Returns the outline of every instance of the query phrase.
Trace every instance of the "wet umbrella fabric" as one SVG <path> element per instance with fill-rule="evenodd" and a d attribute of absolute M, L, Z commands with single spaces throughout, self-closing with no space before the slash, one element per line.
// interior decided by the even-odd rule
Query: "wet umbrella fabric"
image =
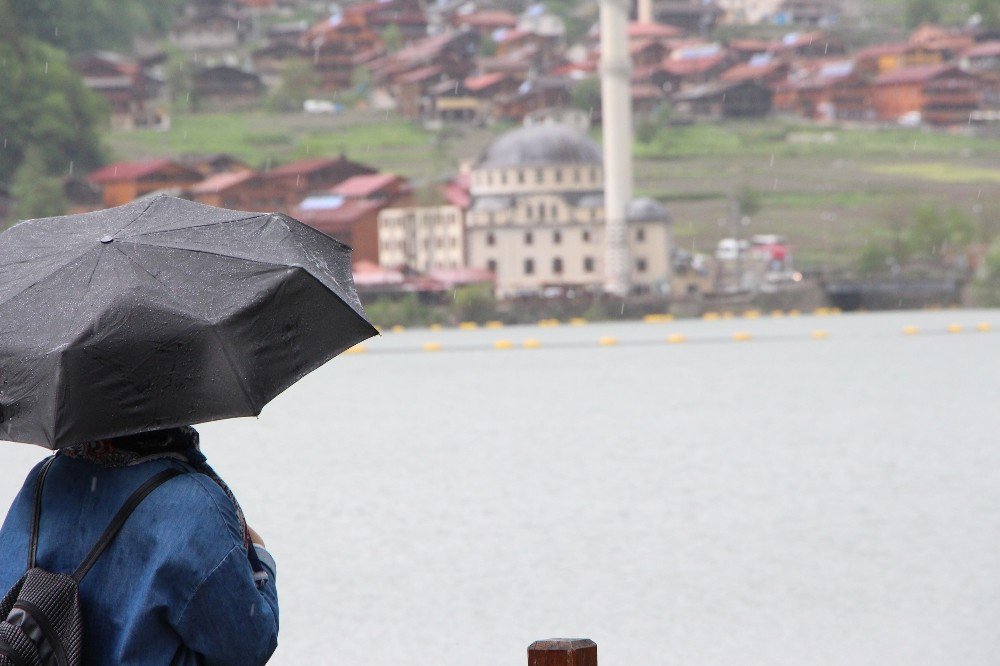
<path fill-rule="evenodd" d="M 225 210 L 165 196 L 92 213 L 25 221 L 0 234 L 0 439 L 38 444 L 53 449 L 87 441 L 185 424 L 258 414 L 263 406 L 290 385 L 341 352 L 376 333 L 365 317 L 353 284 L 349 247 L 285 215 Z"/>

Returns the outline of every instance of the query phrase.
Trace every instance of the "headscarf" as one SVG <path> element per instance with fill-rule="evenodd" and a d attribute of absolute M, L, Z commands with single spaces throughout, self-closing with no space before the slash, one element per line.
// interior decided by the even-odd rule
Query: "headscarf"
<path fill-rule="evenodd" d="M 230 488 L 209 465 L 199 446 L 199 433 L 191 426 L 178 427 L 135 434 L 116 438 L 94 441 L 62 449 L 60 453 L 68 457 L 86 460 L 107 468 L 120 468 L 162 458 L 174 458 L 187 463 L 213 480 L 227 495 L 234 506 L 243 538 L 243 542 L 249 553 L 253 553 L 249 530 L 242 510 Z"/>

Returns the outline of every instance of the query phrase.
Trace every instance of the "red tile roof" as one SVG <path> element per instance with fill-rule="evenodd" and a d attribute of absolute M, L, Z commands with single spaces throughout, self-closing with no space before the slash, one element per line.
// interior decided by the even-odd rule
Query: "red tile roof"
<path fill-rule="evenodd" d="M 899 68 L 893 70 L 876 77 L 873 83 L 877 85 L 894 85 L 912 83 L 921 83 L 929 81 L 943 74 L 960 71 L 957 66 L 938 64 Z"/>
<path fill-rule="evenodd" d="M 442 73 L 444 69 L 439 65 L 434 65 L 410 71 L 397 77 L 396 80 L 399 83 L 419 83 Z"/>
<path fill-rule="evenodd" d="M 501 72 L 467 77 L 464 81 L 464 85 L 466 89 L 473 92 L 477 92 L 496 84 L 508 78 L 509 74 Z"/>
<path fill-rule="evenodd" d="M 467 183 L 464 187 L 460 179 L 459 182 L 452 181 L 445 184 L 443 188 L 443 195 L 446 201 L 450 204 L 466 210 L 471 206 L 471 197 L 469 193 Z"/>
<path fill-rule="evenodd" d="M 405 179 L 397 175 L 388 173 L 384 174 L 373 174 L 353 176 L 332 188 L 329 192 L 351 199 L 361 199 L 369 197 L 394 184 L 399 183 Z"/>
<path fill-rule="evenodd" d="M 314 159 L 302 160 L 283 165 L 270 170 L 263 174 L 265 178 L 276 178 L 305 175 L 328 168 L 337 164 L 341 160 L 337 158 L 312 158 Z"/>
<path fill-rule="evenodd" d="M 255 172 L 247 170 L 241 171 L 215 174 L 196 184 L 192 189 L 192 193 L 196 195 L 218 193 L 237 185 L 242 184 L 253 178 L 259 176 Z"/>
<path fill-rule="evenodd" d="M 915 47 L 907 43 L 888 43 L 886 44 L 879 44 L 867 47 L 855 53 L 855 60 L 860 60 L 878 58 L 885 56 L 900 55 Z"/>
<path fill-rule="evenodd" d="M 293 208 L 291 216 L 312 227 L 325 232 L 334 232 L 345 228 L 356 222 L 366 215 L 373 213 L 383 207 L 381 203 L 372 201 L 357 199 L 345 200 L 339 207 L 314 210 L 303 210 L 299 207 Z"/>
<path fill-rule="evenodd" d="M 1000 40 L 985 42 L 978 44 L 966 50 L 962 55 L 967 58 L 986 57 L 996 57 L 1000 56 Z"/>
<path fill-rule="evenodd" d="M 484 10 L 469 14 L 457 16 L 455 20 L 458 25 L 467 25 L 475 27 L 492 28 L 515 28 L 519 20 L 515 14 L 501 10 Z"/>
<path fill-rule="evenodd" d="M 110 164 L 89 174 L 86 179 L 92 183 L 105 183 L 138 179 L 152 174 L 168 166 L 172 165 L 185 168 L 169 159 L 154 159 L 143 161 L 127 161 Z"/>
<path fill-rule="evenodd" d="M 774 61 L 769 63 L 761 65 L 752 65 L 748 63 L 744 63 L 738 64 L 724 72 L 720 78 L 723 81 L 739 81 L 761 79 L 778 73 L 788 65 L 780 61 Z"/>
<path fill-rule="evenodd" d="M 697 58 L 680 59 L 676 60 L 670 59 L 665 60 L 660 67 L 660 71 L 677 76 L 685 76 L 705 73 L 709 71 L 714 67 L 722 63 L 726 58 L 725 54 L 721 53 L 712 56 Z"/>

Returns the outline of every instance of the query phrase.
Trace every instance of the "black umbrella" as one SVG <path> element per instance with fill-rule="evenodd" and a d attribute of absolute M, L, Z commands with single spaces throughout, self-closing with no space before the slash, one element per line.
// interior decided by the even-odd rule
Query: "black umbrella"
<path fill-rule="evenodd" d="M 259 413 L 262 407 L 288 386 L 349 347 L 377 333 L 365 317 L 353 284 L 349 247 L 285 215 L 224 210 L 171 197 L 158 197 L 92 213 L 25 221 L 0 234 L 0 439 L 38 444 L 54 449 L 77 443 L 149 430 Z"/>

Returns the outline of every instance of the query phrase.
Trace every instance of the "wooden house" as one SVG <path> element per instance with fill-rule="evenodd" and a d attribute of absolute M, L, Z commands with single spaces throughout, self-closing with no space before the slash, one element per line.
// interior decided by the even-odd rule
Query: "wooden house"
<path fill-rule="evenodd" d="M 217 3 L 194 2 L 187 6 L 183 15 L 174 25 L 168 36 L 170 43 L 183 51 L 194 52 L 219 52 L 237 49 L 247 42 L 251 35 L 252 21 L 237 8 Z"/>
<path fill-rule="evenodd" d="M 115 52 L 99 51 L 79 56 L 72 61 L 73 68 L 81 75 L 84 85 L 104 98 L 110 107 L 112 126 L 121 129 L 129 129 L 139 126 L 159 124 L 158 112 L 153 102 L 160 95 L 164 82 L 146 71 L 140 62 Z"/>
<path fill-rule="evenodd" d="M 261 185 L 261 194 L 270 204 L 268 208 L 274 210 L 290 210 L 308 194 L 327 190 L 353 176 L 376 173 L 376 169 L 347 159 L 343 156 L 336 158 L 320 158 L 298 161 L 274 168 L 264 173 Z"/>
<path fill-rule="evenodd" d="M 554 78 L 542 78 L 525 81 L 514 94 L 500 96 L 494 100 L 494 114 L 497 119 L 511 121 L 520 123 L 530 112 L 551 108 L 564 107 L 570 105 L 572 85 L 568 79 Z"/>
<path fill-rule="evenodd" d="M 352 11 L 353 7 L 314 25 L 302 35 L 300 45 L 309 55 L 315 71 L 319 74 L 321 87 L 329 91 L 347 90 L 351 87 L 353 74 L 356 68 L 369 62 L 383 52 L 384 47 L 378 33 L 369 26 L 362 12 Z"/>
<path fill-rule="evenodd" d="M 348 199 L 334 194 L 321 194 L 305 198 L 289 212 L 291 216 L 312 227 L 350 246 L 353 250 L 351 257 L 353 263 L 366 261 L 378 264 L 379 254 L 378 231 L 378 213 L 384 206 L 379 202 L 360 199 Z"/>
<path fill-rule="evenodd" d="M 707 117 L 712 119 L 758 117 L 766 115 L 770 112 L 772 103 L 772 94 L 769 88 L 758 82 L 751 80 L 738 81 L 707 84 L 676 93 L 672 97 L 676 110 L 685 115 Z"/>
<path fill-rule="evenodd" d="M 259 106 L 265 87 L 259 74 L 234 67 L 220 65 L 199 70 L 193 75 L 192 92 L 192 104 L 196 111 L 251 109 Z"/>
<path fill-rule="evenodd" d="M 192 187 L 191 193 L 195 201 L 209 205 L 238 210 L 257 211 L 267 211 L 271 209 L 270 202 L 262 194 L 262 175 L 250 170 L 225 173 L 218 173 L 210 176 Z"/>
<path fill-rule="evenodd" d="M 374 201 L 386 206 L 400 207 L 412 205 L 413 188 L 405 177 L 386 173 L 376 173 L 353 176 L 330 189 L 329 193 L 340 196 L 350 200 L 362 200 Z"/>
<path fill-rule="evenodd" d="M 973 75 L 962 71 L 957 65 L 933 65 L 929 66 L 901 68 L 877 77 L 871 84 L 871 98 L 878 120 L 895 121 L 908 114 L 919 113 L 922 122 L 934 125 L 955 125 L 968 123 L 971 113 L 977 109 L 981 96 L 977 78 Z"/>
<path fill-rule="evenodd" d="M 186 190 L 202 180 L 202 175 L 196 170 L 169 159 L 155 159 L 145 161 L 119 162 L 108 165 L 89 174 L 86 179 L 89 183 L 101 187 L 103 207 L 111 207 L 125 204 L 147 194 L 163 190 Z"/>

